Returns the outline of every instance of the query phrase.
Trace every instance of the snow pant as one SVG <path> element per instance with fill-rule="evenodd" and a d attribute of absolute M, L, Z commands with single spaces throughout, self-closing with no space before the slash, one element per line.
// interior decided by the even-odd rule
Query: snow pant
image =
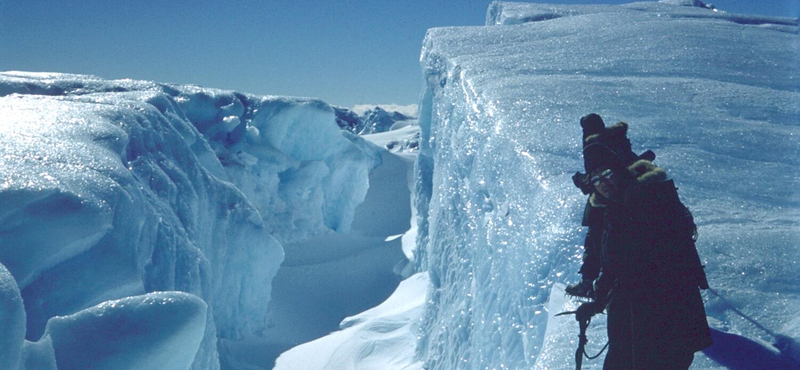
<path fill-rule="evenodd" d="M 607 307 L 608 317 L 607 325 L 609 344 L 608 352 L 604 362 L 603 370 L 684 370 L 689 368 L 694 358 L 694 350 L 686 347 L 684 339 L 672 332 L 674 327 L 681 326 L 679 322 L 682 318 L 672 314 L 671 310 L 664 310 L 665 302 L 657 302 L 635 294 L 617 292 L 612 299 Z"/>

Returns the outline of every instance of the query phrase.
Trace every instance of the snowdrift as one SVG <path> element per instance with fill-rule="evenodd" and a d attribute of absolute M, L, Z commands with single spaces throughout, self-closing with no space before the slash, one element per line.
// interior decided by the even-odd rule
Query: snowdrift
<path fill-rule="evenodd" d="M 175 368 L 184 368 L 186 353 L 196 369 L 218 369 L 217 338 L 235 339 L 265 330 L 272 281 L 284 257 L 283 244 L 303 242 L 321 234 L 349 231 L 357 206 L 366 198 L 369 171 L 381 163 L 380 149 L 337 127 L 332 107 L 313 99 L 253 96 L 234 92 L 130 80 L 107 81 L 95 77 L 60 74 L 7 72 L 0 74 L 0 264 L 4 265 L 1 288 L 3 329 L 2 369 L 15 369 L 27 357 L 39 361 L 53 348 L 60 368 L 86 368 L 84 364 L 65 365 L 61 352 L 102 351 L 89 343 L 65 345 L 73 335 L 102 329 L 103 322 L 85 324 L 84 317 L 98 315 L 88 308 L 103 303 L 102 311 L 122 315 L 156 303 L 112 304 L 102 302 L 162 291 L 183 291 L 196 298 L 165 299 L 157 303 L 185 313 L 189 329 L 169 333 L 162 343 L 183 343 L 183 350 L 150 351 L 137 347 L 125 356 L 133 367 L 175 356 Z M 122 331 L 105 342 L 155 341 L 162 335 Z M 25 347 L 19 333 L 30 341 Z"/>
<path fill-rule="evenodd" d="M 428 369 L 572 369 L 577 325 L 569 319 L 553 318 L 550 293 L 555 283 L 576 281 L 583 240 L 580 219 L 585 199 L 569 177 L 582 169 L 579 117 L 596 111 L 610 124 L 622 119 L 630 124 L 629 136 L 637 153 L 651 148 L 657 155 L 656 162 L 671 174 L 699 225 L 699 247 L 712 286 L 773 331 L 797 336 L 800 331 L 800 289 L 798 285 L 800 245 L 800 179 L 797 175 L 800 162 L 800 81 L 797 20 L 734 15 L 717 11 L 699 1 L 663 1 L 611 6 L 565 6 L 494 2 L 487 11 L 487 26 L 430 29 L 420 55 L 426 83 L 420 109 L 421 142 L 417 166 L 416 198 L 419 221 L 417 265 L 429 273 L 431 284 L 423 316 L 417 353 Z M 708 296 L 707 312 L 731 332 L 770 341 L 763 333 L 727 310 L 717 299 Z M 594 321 L 590 341 L 599 347 L 605 342 L 602 319 Z M 713 369 L 721 366 L 701 354 L 692 368 Z M 587 368 L 600 368 L 601 360 L 583 364 Z"/>
<path fill-rule="evenodd" d="M 418 273 L 403 281 L 389 299 L 376 307 L 342 321 L 341 330 L 316 340 L 291 349 L 278 358 L 274 370 L 353 369 L 351 370 L 385 369 L 422 370 L 421 363 L 412 363 L 416 346 L 415 339 L 417 335 L 416 326 L 420 316 L 428 286 L 427 273 Z"/>

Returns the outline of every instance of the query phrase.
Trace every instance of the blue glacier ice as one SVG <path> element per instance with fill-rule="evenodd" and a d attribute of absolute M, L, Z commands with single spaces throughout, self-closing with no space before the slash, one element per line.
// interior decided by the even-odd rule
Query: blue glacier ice
<path fill-rule="evenodd" d="M 64 327 L 54 318 L 86 315 L 83 311 L 104 302 L 161 291 L 181 291 L 199 297 L 208 307 L 200 343 L 193 353 L 193 369 L 219 369 L 218 339 L 237 340 L 267 329 L 273 280 L 284 257 L 284 247 L 328 234 L 349 232 L 358 205 L 366 198 L 369 172 L 381 163 L 381 149 L 337 127 L 332 107 L 313 99 L 245 95 L 229 91 L 128 80 L 105 80 L 90 76 L 45 73 L 5 72 L 0 74 L 0 255 L 2 267 L 3 343 L 0 359 L 12 369 L 16 363 L 47 363 L 48 339 L 53 341 L 58 359 L 62 352 L 92 347 L 58 345 L 79 330 L 80 319 L 62 336 L 49 335 L 46 329 Z M 122 332 L 119 341 L 134 341 Z M 24 313 L 14 306 L 24 301 Z M 28 341 L 26 345 L 17 337 L 20 332 Z M 171 350 L 176 356 L 187 351 Z"/>
<path fill-rule="evenodd" d="M 23 303 L 18 286 L 14 278 L 6 268 L 0 264 L 0 326 L 3 330 L 3 333 L 0 337 L 0 367 L 8 369 L 17 369 L 22 358 L 25 333 L 26 317 Z"/>
<path fill-rule="evenodd" d="M 207 305 L 197 296 L 181 292 L 157 292 L 105 302 L 71 315 L 55 317 L 49 320 L 43 337 L 40 341 L 52 346 L 55 362 L 59 370 L 120 369 L 152 369 L 177 370 L 189 368 L 194 361 L 205 332 Z"/>
<path fill-rule="evenodd" d="M 553 318 L 550 293 L 556 283 L 576 281 L 583 241 L 580 219 L 585 199 L 569 178 L 582 169 L 579 117 L 595 111 L 609 122 L 626 121 L 635 152 L 651 149 L 657 153 L 656 162 L 670 173 L 699 224 L 699 247 L 712 287 L 767 327 L 797 339 L 800 332 L 800 264 L 800 191 L 800 61 L 797 20 L 746 16 L 717 11 L 699 1 L 664 1 L 592 6 L 493 2 L 487 12 L 487 26 L 430 29 L 425 39 L 421 59 L 426 85 L 420 108 L 421 143 L 417 166 L 418 266 L 429 272 L 431 285 L 422 320 L 417 353 L 428 369 L 572 369 L 577 325 L 570 319 Z M 709 294 L 706 311 L 719 328 L 767 342 L 773 339 L 729 310 L 721 300 Z M 603 319 L 593 321 L 589 352 L 599 350 L 605 340 Z M 722 365 L 698 354 L 693 369 L 718 369 Z M 602 361 L 585 362 L 584 368 L 600 368 Z"/>
<path fill-rule="evenodd" d="M 774 368 L 785 361 L 769 343 L 774 339 L 729 309 L 733 305 L 776 333 L 800 340 L 800 190 L 800 43 L 797 19 L 731 14 L 698 0 L 666 0 L 616 5 L 559 5 L 495 2 L 488 7 L 485 26 L 437 28 L 427 32 L 420 59 L 424 80 L 418 122 L 376 119 L 365 138 L 343 129 L 355 116 L 315 99 L 254 95 L 202 87 L 55 73 L 1 72 L 0 81 L 0 368 L 16 370 L 175 368 L 200 370 L 311 369 L 572 369 L 577 324 L 553 314 L 576 306 L 560 293 L 564 284 L 577 280 L 584 232 L 580 219 L 585 199 L 569 178 L 582 168 L 579 118 L 592 111 L 610 122 L 627 121 L 634 151 L 654 150 L 659 164 L 669 172 L 700 227 L 699 251 L 712 285 L 727 301 L 707 293 L 704 300 L 718 345 L 696 357 L 693 369 Z M 591 323 L 589 352 L 596 352 L 606 340 L 602 315 Z M 584 369 L 599 369 L 602 361 L 585 361 Z"/>

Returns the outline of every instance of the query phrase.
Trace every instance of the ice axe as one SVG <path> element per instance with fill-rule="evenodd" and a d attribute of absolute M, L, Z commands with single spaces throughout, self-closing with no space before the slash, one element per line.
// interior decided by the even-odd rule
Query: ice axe
<path fill-rule="evenodd" d="M 570 315 L 576 315 L 576 321 L 578 321 L 580 330 L 579 335 L 578 347 L 575 354 L 576 370 L 581 370 L 584 355 L 589 360 L 595 359 L 603 353 L 608 346 L 608 343 L 604 346 L 598 354 L 594 356 L 590 356 L 585 352 L 585 347 L 588 342 L 588 339 L 586 335 L 586 331 L 591 320 L 591 316 L 587 317 L 579 317 L 578 310 L 574 311 L 567 311 L 556 314 L 554 317 Z"/>

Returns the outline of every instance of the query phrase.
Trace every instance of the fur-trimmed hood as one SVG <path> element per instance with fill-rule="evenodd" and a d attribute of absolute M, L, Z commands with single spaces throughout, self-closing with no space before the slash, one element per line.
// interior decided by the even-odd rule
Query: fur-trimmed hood
<path fill-rule="evenodd" d="M 668 175 L 664 169 L 655 165 L 647 160 L 643 159 L 635 162 L 626 168 L 638 184 L 651 184 L 668 180 Z M 606 207 L 610 201 L 595 191 L 591 195 L 589 199 L 590 204 L 594 207 Z"/>
<path fill-rule="evenodd" d="M 624 122 L 619 122 L 613 126 L 605 127 L 601 132 L 589 135 L 585 137 L 584 142 L 584 147 L 590 144 L 602 141 L 614 141 L 623 139 L 627 137 L 628 124 Z"/>
<path fill-rule="evenodd" d="M 663 168 L 655 166 L 653 163 L 647 160 L 639 160 L 627 167 L 630 174 L 635 178 L 638 183 L 643 184 L 655 183 L 667 180 L 668 177 L 666 172 Z"/>

